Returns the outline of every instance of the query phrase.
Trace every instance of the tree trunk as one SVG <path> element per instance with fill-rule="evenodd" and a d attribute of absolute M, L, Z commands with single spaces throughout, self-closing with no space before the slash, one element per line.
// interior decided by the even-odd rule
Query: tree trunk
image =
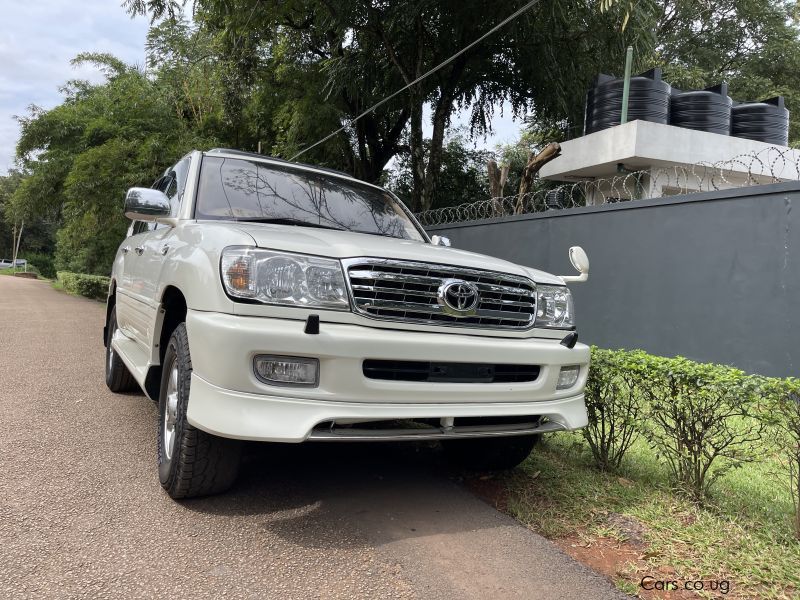
<path fill-rule="evenodd" d="M 452 106 L 452 102 L 449 97 L 443 95 L 436 106 L 433 117 L 433 129 L 430 143 L 428 161 L 426 169 L 420 211 L 429 210 L 432 206 L 436 191 L 436 186 L 442 161 L 444 137 L 448 119 Z"/>
<path fill-rule="evenodd" d="M 494 159 L 490 159 L 487 165 L 490 190 L 490 194 L 493 201 L 493 216 L 502 216 L 504 212 L 503 199 L 504 189 L 511 165 L 507 163 L 498 169 L 498 165 Z"/>
<path fill-rule="evenodd" d="M 14 225 L 14 230 L 12 234 L 13 255 L 12 258 L 12 269 L 16 269 L 16 263 L 20 245 L 22 233 L 24 228 L 24 219 L 20 223 L 19 232 L 17 234 L 16 221 Z M 16 240 L 14 240 L 14 235 L 16 235 Z"/>
<path fill-rule="evenodd" d="M 500 180 L 500 172 L 497 164 L 494 159 L 490 159 L 487 164 L 488 177 L 489 181 L 490 195 L 492 199 L 501 197 Z"/>
<path fill-rule="evenodd" d="M 532 189 L 535 175 L 547 163 L 560 155 L 561 149 L 559 143 L 553 142 L 546 146 L 542 151 L 537 154 L 531 153 L 521 179 L 515 211 L 515 214 L 520 214 L 524 212 L 525 197 L 529 194 Z"/>
<path fill-rule="evenodd" d="M 411 211 L 416 212 L 421 210 L 423 199 L 423 191 L 425 175 L 425 165 L 423 139 L 423 103 L 416 93 L 411 93 L 410 140 L 411 166 L 413 186 L 411 200 Z"/>
<path fill-rule="evenodd" d="M 422 195 L 421 210 L 427 210 L 432 207 L 436 192 L 436 187 L 442 160 L 445 131 L 451 114 L 453 110 L 453 104 L 459 80 L 468 60 L 468 54 L 462 54 L 454 61 L 447 77 L 439 86 L 439 98 L 435 105 L 433 117 L 433 129 L 430 144 L 428 161 Z"/>

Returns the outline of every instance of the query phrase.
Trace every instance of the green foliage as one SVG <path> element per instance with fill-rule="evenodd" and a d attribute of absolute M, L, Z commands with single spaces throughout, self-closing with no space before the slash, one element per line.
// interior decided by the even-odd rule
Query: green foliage
<path fill-rule="evenodd" d="M 763 385 L 765 395 L 768 401 L 764 413 L 764 418 L 768 420 L 770 427 L 770 438 L 779 451 L 780 463 L 788 476 L 795 512 L 795 520 L 794 525 L 796 538 L 800 539 L 800 380 L 793 378 L 787 379 L 766 379 Z"/>
<path fill-rule="evenodd" d="M 790 113 L 790 143 L 800 140 L 800 38 L 797 25 L 797 5 L 795 1 L 751 0 L 723 0 L 710 3 L 702 3 L 689 0 L 660 0 L 661 13 L 655 30 L 658 41 L 656 52 L 642 61 L 642 67 L 660 66 L 664 67 L 664 78 L 677 88 L 696 89 L 728 82 L 730 95 L 740 101 L 760 100 L 779 95 L 785 96 Z"/>
<path fill-rule="evenodd" d="M 592 456 L 579 431 L 549 434 L 519 469 L 493 477 L 492 498 L 507 498 L 507 510 L 528 527 L 546 536 L 560 538 L 568 547 L 576 543 L 600 553 L 609 548 L 608 559 L 617 560 L 614 574 L 638 588 L 644 573 L 673 573 L 680 579 L 726 579 L 732 582 L 729 597 L 783 600 L 796 597 L 800 584 L 800 542 L 790 533 L 792 501 L 782 481 L 775 479 L 774 448 L 765 440 L 769 448 L 760 460 L 731 472 L 717 483 L 715 495 L 701 505 L 673 491 L 666 466 L 657 462 L 653 451 L 642 437 L 630 448 L 619 472 L 611 473 L 597 470 Z M 477 488 L 486 491 L 486 481 L 477 480 Z M 633 550 L 638 560 L 628 560 Z"/>
<path fill-rule="evenodd" d="M 53 279 L 56 277 L 56 273 L 53 256 L 49 254 L 45 253 L 26 252 L 20 257 L 27 260 L 29 269 L 33 268 L 44 277 L 49 279 Z"/>
<path fill-rule="evenodd" d="M 57 274 L 57 280 L 66 292 L 77 295 L 80 295 L 91 299 L 102 300 L 106 299 L 108 292 L 110 281 L 109 277 L 59 271 Z"/>
<path fill-rule="evenodd" d="M 457 130 L 454 135 L 447 140 L 443 148 L 442 167 L 437 186 L 437 193 L 432 206 L 436 208 L 474 202 L 489 196 L 487 173 L 487 164 L 492 155 L 489 151 L 471 149 L 465 133 Z M 383 183 L 405 202 L 410 204 L 413 193 L 413 180 L 410 169 L 410 161 L 408 155 L 402 155 L 388 180 Z"/>
<path fill-rule="evenodd" d="M 681 357 L 674 358 L 648 357 L 646 369 L 641 373 L 648 378 L 641 389 L 649 405 L 647 436 L 660 458 L 666 462 L 682 490 L 698 501 L 706 496 L 711 485 L 730 468 L 736 467 L 757 457 L 756 444 L 761 438 L 763 423 L 754 417 L 760 400 L 759 379 L 734 368 L 718 365 L 696 363 Z"/>
<path fill-rule="evenodd" d="M 591 417 L 610 420 L 616 431 L 633 435 L 625 428 L 631 425 L 630 412 L 640 415 L 638 427 L 658 454 L 658 458 L 668 466 L 678 487 L 695 501 L 703 501 L 715 481 L 729 470 L 755 459 L 765 423 L 758 415 L 764 394 L 761 377 L 747 375 L 738 369 L 720 365 L 697 363 L 681 357 L 667 358 L 652 356 L 639 351 L 596 351 L 599 361 L 594 371 L 589 400 Z M 603 458 L 602 448 L 608 448 L 611 457 L 628 448 L 631 440 L 618 432 L 616 442 L 608 441 L 608 425 L 596 422 L 589 427 L 586 440 L 598 446 L 599 456 Z M 645 408 L 640 412 L 639 400 L 633 396 L 641 397 Z M 605 409 L 598 411 L 598 405 Z"/>
<path fill-rule="evenodd" d="M 429 208 L 437 197 L 445 135 L 452 114 L 459 108 L 471 108 L 471 133 L 487 131 L 495 105 L 507 100 L 517 115 L 533 109 L 542 119 L 580 118 L 584 88 L 596 71 L 612 67 L 630 43 L 644 52 L 653 49 L 652 16 L 656 14 L 654 0 L 627 3 L 571 2 L 563 0 L 536 5 L 437 72 L 353 123 L 355 117 L 468 45 L 525 3 L 521 0 L 500 4 L 486 0 L 467 0 L 456 4 L 403 0 L 392 2 L 293 0 L 278 3 L 255 0 L 200 0 L 194 4 L 196 21 L 218 41 L 226 68 L 221 70 L 225 118 L 243 146 L 265 138 L 272 152 L 288 158 L 346 123 L 345 131 L 303 155 L 304 161 L 342 168 L 367 181 L 378 181 L 387 163 L 398 154 L 407 155 L 413 180 L 411 204 L 414 210 Z M 131 13 L 171 18 L 176 12 L 165 0 L 128 0 L 124 3 Z M 430 106 L 432 131 L 426 152 L 423 148 L 423 109 Z"/>
<path fill-rule="evenodd" d="M 21 174 L 17 171 L 12 171 L 4 176 L 0 176 L 0 258 L 4 258 L 11 259 L 13 255 L 13 247 L 12 236 L 14 223 L 16 219 L 10 204 L 11 198 L 14 192 L 19 186 L 22 179 Z"/>
<path fill-rule="evenodd" d="M 76 60 L 95 62 L 109 79 L 103 84 L 91 85 L 85 82 L 73 82 L 65 88 L 66 98 L 62 104 L 48 111 L 32 108 L 29 115 L 21 119 L 21 136 L 17 149 L 26 174 L 8 202 L 11 210 L 29 223 L 58 223 L 60 227 L 55 237 L 55 269 L 98 274 L 108 274 L 115 252 L 130 222 L 121 214 L 125 189 L 137 185 L 150 185 L 166 167 L 195 146 L 205 146 L 209 143 L 198 131 L 195 121 L 184 119 L 170 98 L 162 92 L 159 82 L 107 55 L 82 55 Z M 50 249 L 29 247 L 39 252 Z"/>
<path fill-rule="evenodd" d="M 589 374 L 586 386 L 585 399 L 589 420 L 588 426 L 581 431 L 588 444 L 600 470 L 616 470 L 620 467 L 623 457 L 638 436 L 641 429 L 643 408 L 640 387 L 646 376 L 647 354 L 641 351 L 625 352 L 606 350 L 593 347 Z"/>
<path fill-rule="evenodd" d="M 791 140 L 800 138 L 800 57 L 795 3 L 764 0 L 727 0 L 709 5 L 685 0 L 656 0 L 576 3 L 560 0 L 537 5 L 434 74 L 354 123 L 351 119 L 482 35 L 525 1 L 500 4 L 486 0 L 445 3 L 294 0 L 279 3 L 256 0 L 197 0 L 189 23 L 175 0 L 128 0 L 123 4 L 134 14 L 148 13 L 155 20 L 147 39 L 147 74 L 107 54 L 83 53 L 75 63 L 93 63 L 107 77 L 105 83 L 67 82 L 62 103 L 49 111 L 34 106 L 20 121 L 22 133 L 17 149 L 21 168 L 9 196 L 0 184 L 0 253 L 7 254 L 13 220 L 27 223 L 20 253 L 53 254 L 58 269 L 105 274 L 127 223 L 119 211 L 124 190 L 131 185 L 148 185 L 169 165 L 190 149 L 229 146 L 288 158 L 345 124 L 345 131 L 302 155 L 302 160 L 347 171 L 367 181 L 386 181 L 386 166 L 396 157 L 399 170 L 389 181 L 415 211 L 487 197 L 486 156 L 469 148 L 468 137 L 488 131 L 495 108 L 503 100 L 515 115 L 530 115 L 530 131 L 520 144 L 503 150 L 500 161 L 512 164 L 505 193 L 514 195 L 529 150 L 581 132 L 585 92 L 596 72 L 621 73 L 626 45 L 634 45 L 638 70 L 663 64 L 668 79 L 680 86 L 699 87 L 728 79 L 736 98 L 753 99 L 783 93 L 792 111 Z M 470 111 L 469 135 L 450 133 L 451 116 L 462 108 Z M 426 119 L 431 129 L 428 140 L 422 138 Z"/>

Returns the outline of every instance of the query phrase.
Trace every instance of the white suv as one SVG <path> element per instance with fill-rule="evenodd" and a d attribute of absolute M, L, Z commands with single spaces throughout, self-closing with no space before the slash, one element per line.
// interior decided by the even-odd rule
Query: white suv
<path fill-rule="evenodd" d="M 231 150 L 194 151 L 172 167 L 150 188 L 132 188 L 126 196 L 125 215 L 134 220 L 113 264 L 105 332 L 107 385 L 115 393 L 140 388 L 159 404 L 158 459 L 160 482 L 173 498 L 215 493 L 230 487 L 237 474 L 242 440 L 279 442 L 441 439 L 447 452 L 469 467 L 512 468 L 527 456 L 541 432 L 580 428 L 587 422 L 583 393 L 589 362 L 589 347 L 577 343 L 571 297 L 564 281 L 585 279 L 589 261 L 577 246 L 570 253 L 580 276 L 560 277 L 487 256 L 450 248 L 446 238 L 430 238 L 402 203 L 388 191 L 334 171 Z"/>

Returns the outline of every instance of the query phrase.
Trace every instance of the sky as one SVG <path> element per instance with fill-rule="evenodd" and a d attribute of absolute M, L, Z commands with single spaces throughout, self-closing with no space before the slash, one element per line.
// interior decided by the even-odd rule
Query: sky
<path fill-rule="evenodd" d="M 108 52 L 130 64 L 144 64 L 144 45 L 149 21 L 144 18 L 131 19 L 117 0 L 81 0 L 77 2 L 65 0 L 0 0 L 0 105 L 0 174 L 13 166 L 15 149 L 19 134 L 19 127 L 13 116 L 26 114 L 28 105 L 34 104 L 46 108 L 51 108 L 59 104 L 62 98 L 59 88 L 70 79 L 87 79 L 91 81 L 101 81 L 102 77 L 92 65 L 74 68 L 69 63 L 78 53 L 86 51 Z"/>
<path fill-rule="evenodd" d="M 78 2 L 63 0 L 0 0 L 0 110 L 0 174 L 14 166 L 15 148 L 20 130 L 13 116 L 26 114 L 31 103 L 49 110 L 63 100 L 59 88 L 70 79 L 86 79 L 93 82 L 100 82 L 103 78 L 91 64 L 76 68 L 69 63 L 80 52 L 108 52 L 127 63 L 143 65 L 145 58 L 144 45 L 149 23 L 147 18 L 139 17 L 131 19 L 122 7 L 120 0 L 82 0 Z M 492 136 L 475 140 L 476 147 L 493 149 L 496 144 L 510 142 L 518 137 L 520 125 L 511 119 L 510 110 L 507 106 L 502 115 L 499 110 L 495 111 Z M 468 113 L 453 116 L 452 125 L 468 124 Z"/>

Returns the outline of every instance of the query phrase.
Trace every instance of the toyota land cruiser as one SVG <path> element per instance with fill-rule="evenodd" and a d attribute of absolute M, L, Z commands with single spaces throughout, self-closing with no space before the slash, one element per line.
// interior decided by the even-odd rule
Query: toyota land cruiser
<path fill-rule="evenodd" d="M 338 172 L 235 150 L 193 151 L 165 172 L 151 188 L 131 188 L 125 198 L 125 214 L 133 221 L 113 265 L 104 335 L 107 385 L 114 393 L 140 388 L 158 404 L 158 472 L 162 485 L 173 499 L 225 491 L 236 478 L 243 440 L 279 442 L 409 440 L 440 440 L 448 453 L 468 466 L 486 469 L 513 467 L 525 458 L 542 432 L 580 428 L 587 422 L 583 393 L 589 361 L 589 347 L 577 343 L 572 301 L 565 281 L 586 280 L 589 262 L 580 247 L 571 248 L 572 263 L 583 274 L 564 278 L 498 259 L 452 248 L 444 237 L 429 237 L 403 203 L 388 191 Z"/>

